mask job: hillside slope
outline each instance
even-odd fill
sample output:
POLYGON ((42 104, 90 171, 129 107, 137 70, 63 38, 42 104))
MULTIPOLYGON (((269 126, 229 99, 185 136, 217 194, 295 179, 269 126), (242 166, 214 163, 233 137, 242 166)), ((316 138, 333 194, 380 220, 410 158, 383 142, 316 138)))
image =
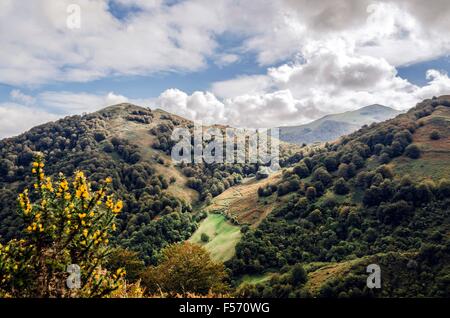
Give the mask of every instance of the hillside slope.
MULTIPOLYGON (((6 241, 16 236, 21 226, 16 212, 17 204, 17 194, 25 188, 31 186, 31 163, 35 154, 40 153, 44 156, 48 175, 54 176, 61 172, 69 176, 81 169, 93 182, 91 187, 96 188, 99 181, 112 176, 114 193, 124 201, 123 212, 120 216, 120 228, 113 243, 135 250, 148 263, 155 263, 158 251, 169 243, 187 240, 196 229, 198 222, 203 216, 197 212, 203 201, 216 196, 238 183, 244 178, 257 172, 260 164, 189 164, 175 165, 171 160, 170 154, 175 142, 171 140, 172 130, 181 127, 193 130, 193 122, 158 109, 154 110, 125 103, 108 107, 94 113, 81 116, 72 116, 36 127, 16 137, 0 140, 0 147, 0 241, 6 241)), ((282 144, 281 153, 288 157, 297 149, 282 144)), ((226 127, 214 126, 221 129, 226 127)))
POLYGON ((240 295, 251 297, 294 297, 315 296, 328 297, 369 296, 386 297, 449 296, 450 250, 450 180, 445 178, 450 174, 450 95, 423 101, 406 113, 384 122, 364 127, 334 143, 302 153, 303 160, 284 171, 282 179, 259 190, 259 196, 271 202, 279 202, 257 228, 246 231, 237 245, 235 257, 227 263, 234 273, 236 281, 249 274, 259 277, 270 274, 270 279, 253 286, 245 284, 239 288, 240 295), (373 290, 366 287, 366 266, 376 261, 382 268, 385 289, 373 290), (304 268, 308 275, 301 274, 304 268), (400 279, 393 274, 398 273, 400 279))

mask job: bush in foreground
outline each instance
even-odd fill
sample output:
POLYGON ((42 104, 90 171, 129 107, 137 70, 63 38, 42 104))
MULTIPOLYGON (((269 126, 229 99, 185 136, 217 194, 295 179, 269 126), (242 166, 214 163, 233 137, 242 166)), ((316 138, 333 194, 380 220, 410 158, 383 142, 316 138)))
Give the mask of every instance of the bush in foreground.
POLYGON ((12 240, 5 245, 0 245, 0 297, 106 297, 121 287, 125 273, 124 269, 118 268, 115 273, 110 273, 104 268, 105 258, 109 252, 109 236, 115 229, 115 218, 122 208, 122 202, 114 200, 112 196, 107 194, 107 186, 112 180, 108 178, 97 191, 92 191, 88 181, 82 172, 77 172, 70 183, 61 173, 57 181, 45 176, 43 160, 39 158, 33 165, 32 171, 35 177, 34 191, 25 190, 18 198, 20 216, 25 224, 23 238, 19 240, 12 240))

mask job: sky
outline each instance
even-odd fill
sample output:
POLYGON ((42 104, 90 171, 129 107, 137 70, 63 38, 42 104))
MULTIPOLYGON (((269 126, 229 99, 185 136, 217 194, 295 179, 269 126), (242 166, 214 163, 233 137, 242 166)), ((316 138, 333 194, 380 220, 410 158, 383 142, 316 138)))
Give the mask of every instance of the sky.
POLYGON ((259 0, 255 1, 241 0, 165 0, 0 0, 0 138, 17 135, 36 125, 70 115, 95 111, 109 105, 125 102, 161 109, 208 124, 214 123, 256 128, 303 124, 327 114, 346 111, 377 103, 405 111, 423 99, 450 93, 450 32, 450 1, 444 0, 339 0, 259 0))

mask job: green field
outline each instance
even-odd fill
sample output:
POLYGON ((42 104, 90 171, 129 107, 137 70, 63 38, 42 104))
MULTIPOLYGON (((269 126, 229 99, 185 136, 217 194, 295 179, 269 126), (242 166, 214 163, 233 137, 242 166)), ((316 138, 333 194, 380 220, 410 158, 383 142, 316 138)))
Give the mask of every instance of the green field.
POLYGON ((210 252, 213 259, 221 261, 226 261, 232 258, 235 252, 235 247, 242 235, 240 231, 240 227, 233 225, 225 219, 227 218, 220 214, 210 214, 200 223, 199 227, 189 240, 192 242, 197 243, 202 245, 210 252), (209 242, 205 243, 201 241, 201 236, 203 232, 209 236, 209 242))
POLYGON ((268 280, 272 277, 273 273, 264 273, 266 274, 256 275, 244 275, 239 281, 238 285, 243 284, 259 284, 264 282, 268 280))

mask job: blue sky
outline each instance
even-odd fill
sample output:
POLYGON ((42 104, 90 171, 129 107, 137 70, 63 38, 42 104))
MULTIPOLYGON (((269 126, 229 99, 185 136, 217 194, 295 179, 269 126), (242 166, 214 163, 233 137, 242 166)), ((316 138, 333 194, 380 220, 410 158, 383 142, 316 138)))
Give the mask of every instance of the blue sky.
POLYGON ((0 84, 0 101, 8 101, 11 90, 16 89, 20 89, 27 94, 34 95, 46 91, 59 91, 86 92, 99 94, 111 91, 130 97, 138 99, 143 98, 156 97, 166 90, 172 88, 177 88, 190 94, 195 91, 204 91, 210 89, 211 83, 235 78, 235 76, 261 74, 265 74, 266 68, 261 66, 256 63, 254 54, 241 55, 241 60, 230 65, 223 66, 219 66, 209 59, 205 68, 194 72, 161 72, 147 76, 114 76, 87 82, 53 82, 40 85, 36 87, 16 86, 0 84))
MULTIPOLYGON (((0 84, 0 101, 5 101, 9 100, 11 90, 20 88, 26 94, 34 95, 46 91, 58 91, 87 92, 95 94, 102 94, 112 91, 122 95, 137 99, 143 99, 151 97, 157 97, 164 91, 171 88, 177 88, 187 93, 191 94, 195 91, 203 91, 210 90, 211 83, 235 78, 236 76, 247 75, 262 75, 266 73, 266 68, 258 65, 255 61, 255 57, 250 54, 242 60, 231 65, 220 67, 209 61, 207 68, 193 73, 173 72, 163 72, 149 76, 124 76, 110 77, 87 82, 59 82, 40 85, 37 87, 25 87, 0 84)), ((396 68, 400 77, 420 86, 427 85, 426 72, 430 69, 436 69, 445 72, 450 72, 450 58, 446 56, 434 60, 416 63, 411 65, 403 66, 396 68)))
POLYGON ((425 98, 450 93, 450 34, 450 2, 436 1, 427 2, 400 0, 321 1, 297 0, 260 0, 258 7, 249 1, 219 0, 214 1, 194 0, 177 1, 169 0, 37 0, 26 4, 18 1, 0 2, 0 107, 0 137, 18 134, 35 125, 67 115, 90 112, 115 103, 126 102, 161 108, 193 120, 249 127, 263 127, 302 124, 327 114, 351 110, 376 103, 406 110, 425 98))
POLYGON ((398 67, 397 71, 399 76, 408 80, 412 83, 422 86, 427 84, 427 81, 425 75, 428 69, 434 69, 439 70, 443 72, 449 73, 450 69, 450 56, 444 56, 439 58, 428 61, 421 62, 410 65, 398 67))

